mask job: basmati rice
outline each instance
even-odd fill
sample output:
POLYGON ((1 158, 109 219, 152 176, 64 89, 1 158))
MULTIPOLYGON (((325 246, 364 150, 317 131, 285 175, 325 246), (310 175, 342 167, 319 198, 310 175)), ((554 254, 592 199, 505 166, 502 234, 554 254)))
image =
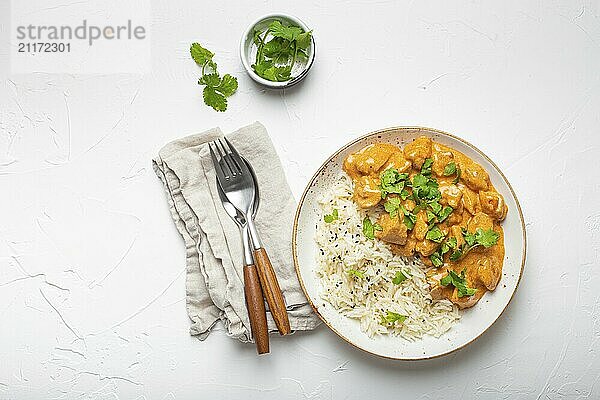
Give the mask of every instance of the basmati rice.
POLYGON ((352 182, 347 175, 342 174, 339 180, 319 201, 322 214, 316 230, 316 240, 319 250, 317 257, 317 271, 322 287, 321 297, 341 313, 360 322, 361 330, 371 337, 388 334, 399 336, 412 342, 426 334, 438 337, 447 332, 460 317, 457 307, 447 300, 432 300, 426 278, 427 269, 418 258, 406 258, 392 254, 388 245, 378 239, 372 240, 365 237, 362 231, 363 220, 367 214, 374 222, 382 211, 381 206, 367 212, 358 208, 352 199, 352 182), (338 210, 338 219, 327 224, 322 216, 332 213, 334 209, 338 210), (397 314, 407 317, 404 321, 385 322, 384 317, 397 314), (397 285, 392 283, 398 272, 402 272, 408 278, 397 285))

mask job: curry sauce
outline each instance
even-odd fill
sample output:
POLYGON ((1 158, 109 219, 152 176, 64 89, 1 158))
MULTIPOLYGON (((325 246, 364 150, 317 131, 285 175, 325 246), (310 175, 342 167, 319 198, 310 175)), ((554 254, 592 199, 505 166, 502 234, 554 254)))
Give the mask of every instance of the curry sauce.
POLYGON ((462 308, 471 307, 479 301, 486 291, 495 289, 501 277, 504 254, 504 241, 501 223, 506 216, 508 210, 503 198, 494 188, 485 169, 462 153, 425 137, 419 137, 402 149, 392 144, 380 143, 369 145, 350 155, 344 160, 343 169, 354 182, 353 199, 360 208, 367 209, 383 205, 386 212, 381 213, 375 225, 375 237, 388 243, 395 254, 407 257, 418 255, 427 266, 438 267, 429 269, 428 276, 432 297, 436 299, 447 298, 462 308))

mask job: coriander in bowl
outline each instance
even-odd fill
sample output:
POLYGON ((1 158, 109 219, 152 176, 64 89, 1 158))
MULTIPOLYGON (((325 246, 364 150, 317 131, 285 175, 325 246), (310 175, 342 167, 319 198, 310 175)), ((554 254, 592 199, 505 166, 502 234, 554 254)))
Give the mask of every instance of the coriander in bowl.
POLYGON ((271 14, 260 18, 250 25, 242 37, 240 48, 240 54, 242 62, 247 72, 254 81, 270 88, 287 88, 297 83, 305 77, 313 64, 315 56, 315 44, 312 32, 302 21, 293 16, 281 14, 271 14))

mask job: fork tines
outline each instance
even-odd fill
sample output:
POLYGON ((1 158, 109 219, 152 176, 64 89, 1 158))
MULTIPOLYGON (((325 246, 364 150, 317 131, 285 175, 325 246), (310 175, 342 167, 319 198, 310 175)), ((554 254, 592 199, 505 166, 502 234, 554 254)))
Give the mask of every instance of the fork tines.
POLYGON ((226 179, 242 175, 243 171, 241 158, 235 149, 227 139, 223 138, 224 139, 218 139, 212 142, 209 142, 209 147, 212 159, 216 169, 221 169, 223 174, 226 179), (216 156, 218 152, 219 157, 216 156))

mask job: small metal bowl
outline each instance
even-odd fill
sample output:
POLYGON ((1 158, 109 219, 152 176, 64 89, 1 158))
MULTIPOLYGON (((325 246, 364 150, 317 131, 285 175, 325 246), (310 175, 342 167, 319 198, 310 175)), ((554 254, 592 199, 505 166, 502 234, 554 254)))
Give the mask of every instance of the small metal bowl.
POLYGON ((251 66, 254 62, 256 54, 256 47, 253 42, 254 30, 265 30, 273 20, 279 20, 283 23, 299 26, 306 32, 310 30, 303 21, 294 16, 283 14, 270 14, 261 17, 255 21, 247 28, 242 37, 240 44, 240 57, 245 69, 251 78, 256 82, 267 87, 279 89, 288 88, 301 81, 308 73, 314 63, 315 55, 315 44, 314 35, 311 39, 311 44, 307 52, 308 58, 301 72, 288 81, 282 82, 275 82, 267 80, 257 75, 251 66))

